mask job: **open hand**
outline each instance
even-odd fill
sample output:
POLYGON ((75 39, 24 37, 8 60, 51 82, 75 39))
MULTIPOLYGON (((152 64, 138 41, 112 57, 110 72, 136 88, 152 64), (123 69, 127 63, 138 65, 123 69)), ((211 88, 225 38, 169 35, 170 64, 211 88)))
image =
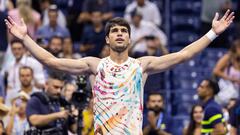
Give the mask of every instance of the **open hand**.
POLYGON ((218 35, 225 31, 230 25, 233 21, 234 17, 235 19, 234 12, 231 12, 231 14, 229 8, 224 15, 220 20, 218 20, 219 16, 219 13, 216 13, 214 18, 212 22, 212 28, 214 32, 218 35))
POLYGON ((27 27, 25 23, 24 22, 23 18, 22 17, 20 25, 15 22, 9 15, 7 19, 5 19, 5 22, 11 34, 22 40, 27 34, 27 27))

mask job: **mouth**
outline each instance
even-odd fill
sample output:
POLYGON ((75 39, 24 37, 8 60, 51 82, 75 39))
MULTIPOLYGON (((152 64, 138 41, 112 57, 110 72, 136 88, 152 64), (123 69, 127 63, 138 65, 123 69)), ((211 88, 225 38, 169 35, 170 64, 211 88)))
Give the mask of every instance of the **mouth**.
POLYGON ((125 40, 122 38, 117 38, 115 41, 119 42, 123 42, 125 40))

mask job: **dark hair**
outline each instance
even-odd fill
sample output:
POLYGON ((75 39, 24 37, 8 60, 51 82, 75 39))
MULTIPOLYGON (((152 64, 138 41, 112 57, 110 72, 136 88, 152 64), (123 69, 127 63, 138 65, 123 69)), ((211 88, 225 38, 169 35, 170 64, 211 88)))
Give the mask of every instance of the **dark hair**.
POLYGON ((29 69, 31 72, 33 76, 33 69, 31 67, 27 66, 21 66, 19 69, 19 73, 20 75, 20 71, 23 69, 29 69))
POLYGON ((14 43, 20 43, 24 48, 24 44, 22 40, 15 38, 11 40, 10 43, 11 47, 14 43))
POLYGON ((212 89, 213 91, 214 96, 215 95, 218 94, 218 93, 220 90, 219 86, 217 82, 218 81, 215 81, 211 79, 206 79, 204 80, 208 81, 208 87, 212 89))
POLYGON ((158 95, 161 96, 162 100, 164 100, 164 98, 162 94, 160 92, 152 91, 153 92, 149 92, 147 99, 148 102, 150 98, 150 96, 154 95, 158 95))
POLYGON ((142 15, 140 11, 136 8, 130 12, 131 17, 138 16, 142 17, 142 15))
POLYGON ((197 104, 193 106, 192 107, 190 115, 190 122, 187 128, 187 130, 186 135, 193 135, 194 133, 194 131, 196 127, 196 122, 194 120, 194 116, 193 116, 195 108, 197 107, 201 107, 203 110, 203 107, 201 105, 197 104))
POLYGON ((58 71, 56 71, 50 70, 48 73, 48 78, 59 80, 61 81, 65 81, 66 79, 66 75, 58 71))
POLYGON ((63 37, 58 35, 53 35, 49 40, 49 45, 51 43, 53 39, 60 39, 62 44, 63 42, 63 37))
POLYGON ((131 34, 131 29, 129 23, 127 21, 120 17, 115 17, 117 18, 114 18, 108 21, 105 27, 105 36, 109 36, 110 29, 115 26, 123 26, 127 28, 128 29, 129 37, 131 34))

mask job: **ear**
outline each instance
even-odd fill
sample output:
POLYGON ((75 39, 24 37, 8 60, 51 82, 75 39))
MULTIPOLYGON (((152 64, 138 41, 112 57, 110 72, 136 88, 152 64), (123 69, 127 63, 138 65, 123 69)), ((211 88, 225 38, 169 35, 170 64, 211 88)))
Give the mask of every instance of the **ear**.
POLYGON ((107 36, 105 37, 106 43, 107 44, 109 44, 109 37, 107 36))

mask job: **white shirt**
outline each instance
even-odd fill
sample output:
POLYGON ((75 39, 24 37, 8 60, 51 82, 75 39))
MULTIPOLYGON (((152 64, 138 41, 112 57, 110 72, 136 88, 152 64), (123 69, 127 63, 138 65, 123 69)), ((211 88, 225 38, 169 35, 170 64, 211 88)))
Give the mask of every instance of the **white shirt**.
POLYGON ((131 22, 131 13, 134 9, 138 8, 136 9, 142 14, 143 18, 143 20, 151 22, 158 26, 161 26, 162 21, 161 16, 161 15, 157 6, 153 3, 146 0, 145 1, 145 5, 143 7, 139 7, 137 4, 136 0, 134 1, 126 7, 124 18, 129 22, 131 22))
MULTIPOLYGON (((132 43, 136 42, 136 41, 142 37, 143 37, 147 36, 152 35, 159 38, 162 45, 165 46, 167 45, 167 38, 164 32, 162 31, 155 25, 150 22, 145 21, 141 21, 139 27, 135 27, 133 24, 130 24, 131 30, 131 37, 132 43)), ((142 52, 146 51, 147 47, 145 41, 142 41, 135 45, 134 49, 133 47, 133 52, 140 51, 138 52, 142 52)))
POLYGON ((22 66, 28 66, 32 68, 34 73, 34 81, 35 79, 38 83, 43 84, 45 83, 45 80, 43 67, 37 60, 32 57, 24 55, 18 63, 17 64, 15 60, 10 64, 10 68, 7 70, 8 74, 8 87, 9 85, 12 89, 16 89, 19 90, 21 85, 19 78, 19 68, 22 66))

